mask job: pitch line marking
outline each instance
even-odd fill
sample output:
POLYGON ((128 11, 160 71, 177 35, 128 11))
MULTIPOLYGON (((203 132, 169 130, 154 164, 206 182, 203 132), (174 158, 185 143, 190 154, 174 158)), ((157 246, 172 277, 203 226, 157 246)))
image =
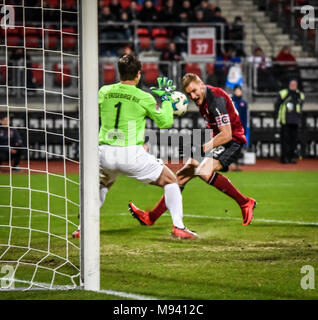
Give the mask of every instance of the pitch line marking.
POLYGON ((147 296, 131 293, 130 293, 119 291, 110 290, 106 289, 103 289, 95 292, 99 293, 103 293, 107 294, 121 297, 126 298, 137 300, 159 300, 158 298, 147 296))
MULTIPOLYGON (((254 218, 253 221, 254 222, 274 223, 282 224, 286 224, 305 225, 309 225, 318 226, 318 222, 308 222, 300 221, 284 220, 268 219, 254 218)), ((231 217, 208 216, 205 216, 193 214, 185 214, 182 216, 187 217, 202 219, 222 220, 237 220, 241 221, 242 219, 241 218, 231 217)), ((128 213, 120 213, 120 215, 131 215, 128 213)), ((164 216, 168 216, 168 214, 164 214, 164 216)))

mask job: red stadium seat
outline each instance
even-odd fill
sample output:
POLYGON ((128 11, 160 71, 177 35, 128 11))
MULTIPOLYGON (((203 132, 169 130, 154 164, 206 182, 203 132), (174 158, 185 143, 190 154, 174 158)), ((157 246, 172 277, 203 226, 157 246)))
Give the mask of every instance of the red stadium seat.
POLYGON ((28 48, 39 48, 41 45, 41 38, 39 36, 35 35, 26 35, 25 38, 25 46, 28 48))
POLYGON ((44 7, 47 7, 55 9, 60 8, 60 0, 44 0, 43 3, 44 7))
MULTIPOLYGON (((5 65, 1 65, 0 68, 0 82, 1 84, 5 84, 6 82, 6 71, 7 73, 6 69, 7 70, 5 65)), ((1 64, 4 64, 2 61, 1 64)))
POLYGON ((67 1, 63 1, 63 9, 68 10, 72 9, 77 7, 77 1, 75 0, 65 0, 67 1))
POLYGON ((154 48, 157 50, 161 50, 159 51, 167 49, 169 45, 169 38, 164 36, 159 36, 154 39, 154 48))
POLYGON ((208 75, 212 75, 214 72, 214 64, 208 63, 206 65, 206 74, 208 75))
POLYGON ((103 68, 103 80, 105 84, 108 84, 116 82, 116 70, 113 64, 111 63, 104 63, 103 68))
POLYGON ((167 37, 168 35, 168 33, 166 29, 164 28, 153 28, 151 34, 152 32, 152 36, 153 38, 160 37, 167 37))
POLYGON ((140 49, 143 50, 149 50, 151 46, 151 40, 149 36, 141 36, 143 37, 139 37, 139 41, 140 49))
POLYGON ((59 47, 60 39, 60 32, 56 30, 55 30, 51 27, 49 27, 50 30, 46 30, 45 39, 46 39, 46 43, 45 48, 49 49, 50 50, 55 50, 59 47))
POLYGON ((7 35, 7 46, 17 46, 21 45, 21 37, 13 35, 14 36, 9 35, 8 37, 7 35))
POLYGON ((185 68, 185 72, 188 73, 193 73, 199 76, 200 78, 201 76, 201 70, 199 64, 195 63, 186 63, 185 68))
POLYGON ((144 63, 142 66, 143 80, 146 85, 154 85, 157 83, 157 79, 159 76, 159 69, 157 64, 153 63, 144 63))
POLYGON ((34 84, 38 86, 42 86, 43 84, 43 68, 42 64, 38 63, 32 63, 31 67, 32 69, 32 79, 34 84))
POLYGON ((125 10, 130 6, 131 0, 120 0, 120 3, 123 10, 125 10))
POLYGON ((53 65, 53 71, 55 71, 55 78, 54 80, 56 85, 61 86, 63 82, 64 87, 65 86, 69 86, 71 83, 71 77, 69 76, 71 73, 71 71, 70 66, 64 63, 63 66, 59 63, 57 63, 53 65))
POLYGON ((72 51, 76 49, 77 43, 77 36, 74 34, 76 33, 74 28, 63 28, 62 31, 62 36, 63 50, 70 51, 72 51))
POLYGON ((137 28, 137 35, 140 37, 145 36, 149 36, 149 30, 146 28, 141 27, 137 28))

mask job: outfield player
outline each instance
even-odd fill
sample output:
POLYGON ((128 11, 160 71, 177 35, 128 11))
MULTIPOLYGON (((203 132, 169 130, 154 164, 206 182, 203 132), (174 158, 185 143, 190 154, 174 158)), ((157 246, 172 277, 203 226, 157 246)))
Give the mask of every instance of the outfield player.
POLYGON ((146 117, 153 119, 159 128, 170 128, 173 123, 173 109, 171 103, 171 94, 175 88, 167 78, 158 78, 158 88, 151 87, 152 92, 160 97, 161 105, 157 105, 156 101, 152 95, 136 87, 141 77, 141 63, 134 55, 125 55, 118 60, 118 68, 121 82, 110 85, 105 85, 99 89, 99 107, 101 123, 99 135, 100 181, 100 208, 103 204, 108 191, 115 181, 118 175, 122 174, 148 184, 152 184, 163 188, 166 206, 170 212, 173 223, 172 236, 180 238, 194 238, 198 236, 186 228, 183 223, 182 197, 176 177, 170 169, 163 164, 162 160, 158 159, 146 152, 143 146, 145 129, 146 117))
MULTIPOLYGON (((253 217, 253 210, 256 205, 256 201, 242 194, 231 182, 228 178, 219 173, 219 171, 228 171, 229 165, 235 161, 240 154, 240 150, 246 142, 242 125, 238 113, 233 104, 232 100, 226 92, 220 88, 205 85, 197 75, 189 73, 182 78, 182 88, 189 98, 193 100, 198 108, 200 113, 206 122, 206 127, 213 130, 211 140, 202 145, 201 149, 204 160, 200 163, 191 157, 177 173, 178 183, 182 191, 188 181, 197 176, 210 185, 225 193, 236 201, 241 209, 243 221, 243 225, 249 225, 253 217)), ((160 201, 152 211, 144 211, 138 208, 130 201, 129 208, 133 215, 142 225, 151 225, 166 211, 166 203, 163 196, 160 201)))

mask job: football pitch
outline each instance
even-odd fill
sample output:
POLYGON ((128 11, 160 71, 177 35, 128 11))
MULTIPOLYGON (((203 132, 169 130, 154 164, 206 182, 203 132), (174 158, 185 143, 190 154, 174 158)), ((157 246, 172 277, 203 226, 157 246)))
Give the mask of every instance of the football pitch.
MULTIPOLYGON (((128 294, 159 299, 200 299, 204 300, 233 299, 318 299, 318 286, 317 279, 315 289, 302 289, 302 278, 306 275, 300 272, 303 266, 312 266, 318 276, 318 171, 278 171, 262 172, 245 171, 225 173, 243 193, 256 199, 258 203, 252 225, 242 226, 241 211, 233 200, 197 178, 191 181, 183 191, 184 221, 186 226, 200 235, 200 239, 190 240, 178 240, 171 237, 172 222, 169 213, 164 214, 153 226, 141 226, 128 212, 128 201, 133 200, 136 205, 145 209, 151 209, 162 195, 162 188, 143 184, 131 179, 120 177, 107 195, 106 201, 101 210, 101 231, 100 235, 101 263, 101 289, 127 293, 126 298, 134 298, 128 294)), ((64 291, 0 292, 0 299, 125 299, 119 296, 74 290, 64 291)), ((31 205, 41 209, 44 195, 34 194, 31 205)), ((0 191, 0 203, 4 203, 10 194, 3 187, 0 191)), ((33 177, 35 184, 42 185, 43 176, 39 174, 33 177)), ((77 221, 76 208, 72 208, 69 214, 76 225, 77 221)), ((8 175, 2 174, 0 178, 1 185, 8 179, 8 175)), ((24 194, 17 194, 15 202, 23 201, 24 194)), ((26 175, 16 174, 15 179, 23 181, 26 175)), ((47 228, 47 218, 37 220, 38 225, 43 222, 47 228)), ((5 234, 0 227, 0 240, 5 241, 5 234)), ((69 225, 69 239, 73 230, 69 225)), ((34 237, 35 245, 42 246, 34 237)), ((79 239, 73 239, 74 244, 79 244, 79 239)), ((4 219, 6 213, 2 212, 0 216, 4 219)), ((52 181, 53 186, 59 182, 52 181)), ((65 230, 63 226, 55 227, 65 230)))

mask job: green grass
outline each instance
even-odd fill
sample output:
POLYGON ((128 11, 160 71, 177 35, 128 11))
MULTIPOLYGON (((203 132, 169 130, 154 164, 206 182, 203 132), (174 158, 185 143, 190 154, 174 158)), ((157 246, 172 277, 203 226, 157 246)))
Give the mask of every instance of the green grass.
MULTIPOLYGON (((316 290, 303 290, 300 284, 301 278, 305 275, 300 273, 301 266, 312 265, 318 275, 318 225, 298 224, 293 222, 318 222, 318 171, 312 172, 233 172, 226 174, 244 194, 254 197, 258 202, 253 223, 247 227, 242 227, 240 209, 234 201, 199 179, 192 180, 183 192, 185 224, 201 236, 193 241, 171 239, 171 217, 167 214, 161 217, 154 226, 148 227, 142 226, 128 214, 127 207, 128 200, 134 200, 136 205, 146 209, 153 207, 162 194, 161 188, 140 183, 134 180, 123 177, 119 178, 107 195, 107 200, 101 211, 101 288, 167 299, 318 299, 318 284, 316 279, 316 290), (287 221, 282 224, 276 221, 287 221)), ((59 291, 45 292, 22 292, 0 293, 0 299, 115 299, 111 296, 80 291, 63 292, 59 291)), ((27 191, 20 190, 14 197, 17 206, 32 203, 36 210, 31 221, 44 230, 48 228, 47 216, 40 210, 45 210, 48 202, 47 196, 38 192, 32 193, 31 198, 27 191)), ((75 188, 72 184, 66 188, 63 181, 47 181, 45 176, 37 175, 33 180, 38 189, 46 190, 48 185, 53 193, 62 196, 67 192, 76 202, 75 188)), ((50 209, 58 216, 63 216, 67 210, 73 222, 77 222, 77 209, 73 204, 68 207, 59 198, 52 197, 50 209)), ((15 224, 26 226, 29 222, 29 214, 22 208, 13 214, 15 224)), ((65 227, 59 218, 51 221, 55 233, 65 235, 65 227)), ((0 187, 0 204, 7 204, 10 198, 10 190, 0 187)), ((34 247, 45 249, 47 241, 40 235, 34 234, 34 247)), ((57 254, 64 256, 66 248, 64 243, 57 241, 54 245, 57 254)), ((0 224, 4 224, 10 215, 4 208, 0 206, 0 224)), ((43 263, 59 266, 60 261, 55 257, 51 257, 43 263)), ((16 184, 25 185, 25 175, 15 175, 16 184)), ((7 233, 0 227, 0 243, 7 242, 7 233)), ((78 245, 79 240, 71 240, 70 235, 73 230, 70 224, 68 239, 78 245)), ((0 186, 9 178, 3 174, 0 178, 0 186)), ((22 235, 17 235, 15 241, 19 243, 24 241, 22 235)), ((70 257, 77 262, 76 250, 70 257)), ((45 281, 46 274, 38 279, 45 281)), ((26 270, 25 275, 33 271, 26 270)), ((73 270, 67 265, 68 271, 73 270)), ((30 260, 37 258, 30 256, 30 260)))

